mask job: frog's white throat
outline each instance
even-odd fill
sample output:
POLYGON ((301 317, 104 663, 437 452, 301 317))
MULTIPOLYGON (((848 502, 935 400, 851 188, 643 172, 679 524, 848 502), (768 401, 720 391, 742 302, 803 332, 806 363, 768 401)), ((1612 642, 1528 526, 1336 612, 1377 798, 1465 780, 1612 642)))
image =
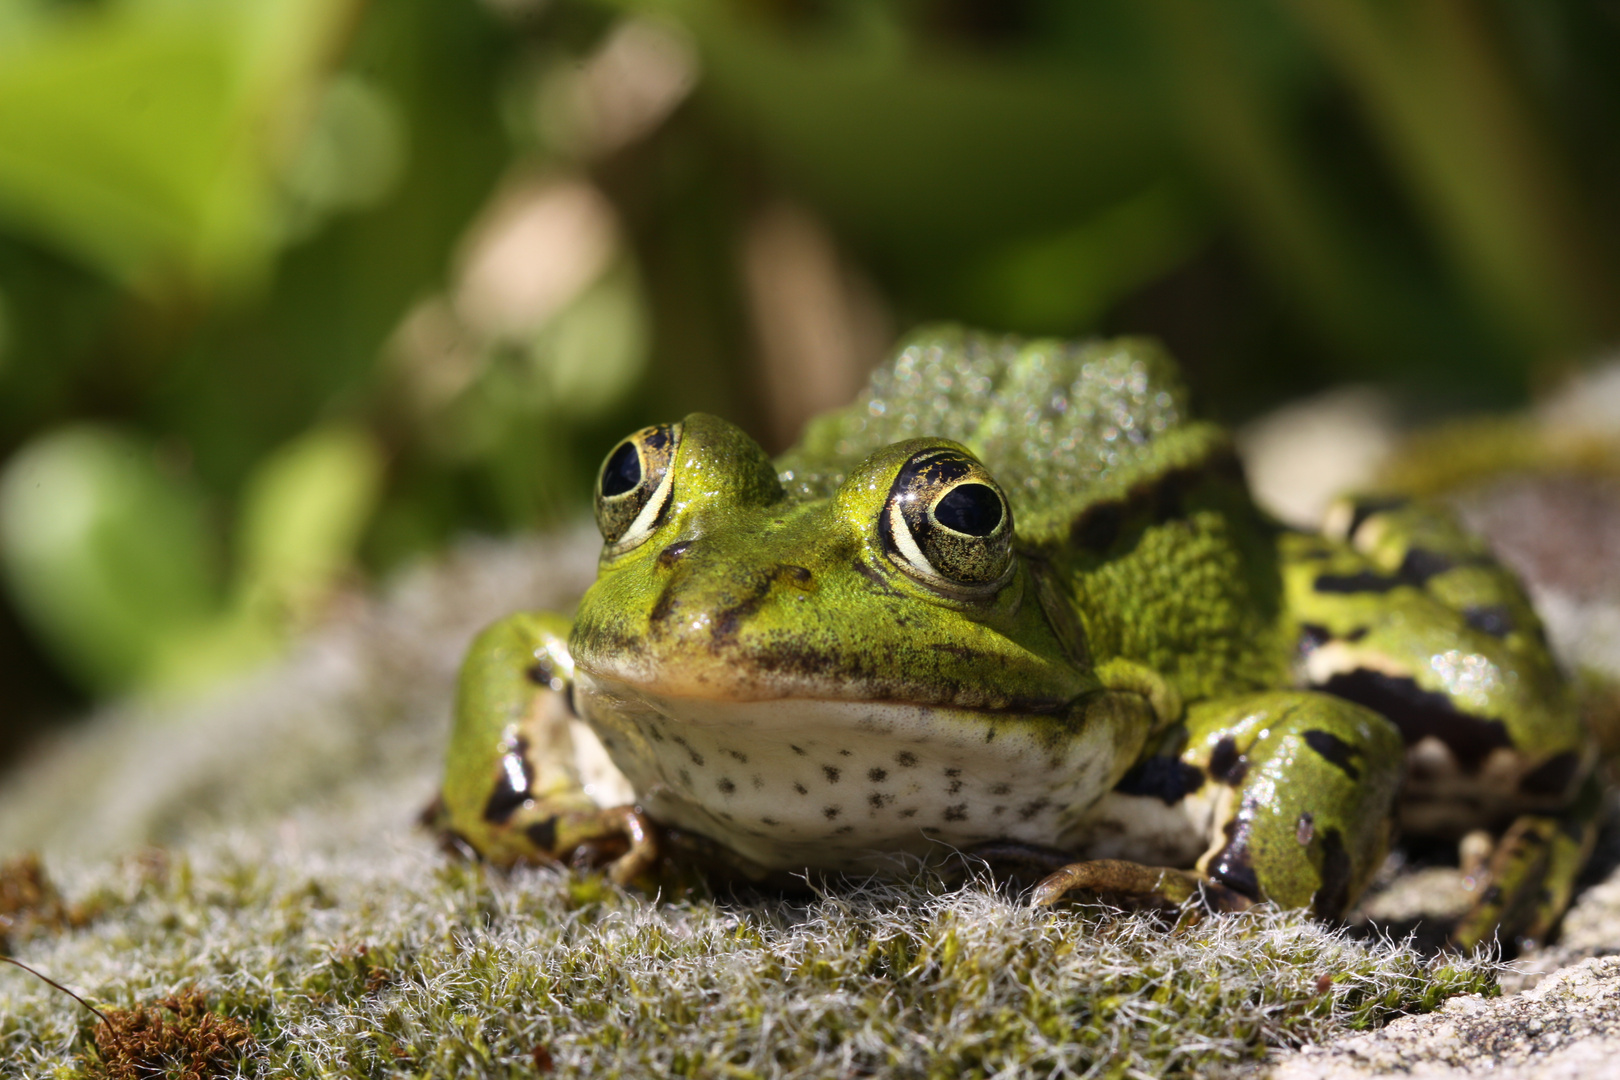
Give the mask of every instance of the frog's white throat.
POLYGON ((1062 848, 1080 830, 1087 812, 1115 783, 1138 749, 1131 741, 1150 725, 1132 712, 1135 694, 1104 703, 1057 735, 1053 719, 915 704, 794 698, 733 702, 666 696, 644 686, 578 670, 575 700, 583 717, 653 817, 713 838, 768 869, 867 869, 898 854, 928 856, 1002 839, 1062 848))

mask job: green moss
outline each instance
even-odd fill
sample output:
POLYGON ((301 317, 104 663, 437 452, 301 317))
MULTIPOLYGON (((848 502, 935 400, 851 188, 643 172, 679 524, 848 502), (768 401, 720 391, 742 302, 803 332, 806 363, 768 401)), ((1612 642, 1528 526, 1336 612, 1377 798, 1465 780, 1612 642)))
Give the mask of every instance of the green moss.
MULTIPOLYGON (((98 919, 81 929, 30 941, 21 957, 104 1006, 133 1009, 195 984, 215 1013, 247 1023, 258 1047, 241 1068, 249 1075, 532 1077, 540 1060, 564 1076, 809 1077, 836 1074, 948 1077, 998 1074, 1198 1075, 1258 1057, 1270 1046, 1294 1044, 1433 1007, 1453 993, 1493 991, 1496 966, 1482 959, 1433 964, 1398 943, 1358 943, 1291 913, 1264 911, 1178 923, 1098 909, 1031 910, 978 883, 954 890, 935 883, 854 887, 802 902, 654 901, 543 869, 503 875, 440 860, 423 840, 403 839, 389 852, 361 859, 218 845, 152 873, 151 861, 74 871, 76 889, 98 897, 98 919)), ((85 1077, 94 1021, 71 1001, 17 971, 0 982, 0 1075, 85 1077)))

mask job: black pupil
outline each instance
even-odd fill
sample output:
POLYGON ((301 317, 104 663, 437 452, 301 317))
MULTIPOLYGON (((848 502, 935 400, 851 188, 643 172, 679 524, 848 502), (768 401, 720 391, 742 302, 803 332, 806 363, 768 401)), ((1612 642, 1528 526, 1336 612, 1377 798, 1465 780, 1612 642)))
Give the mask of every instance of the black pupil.
POLYGON ((1003 515, 1002 501, 997 493, 987 485, 978 483, 968 483, 957 486, 940 499, 933 511, 936 521, 947 528, 969 536, 982 537, 990 535, 1000 523, 1003 515))
POLYGON ((641 481, 642 474, 640 458, 636 448, 631 442, 624 442, 612 453, 603 467, 601 482, 601 492, 604 497, 614 497, 634 490, 641 481))

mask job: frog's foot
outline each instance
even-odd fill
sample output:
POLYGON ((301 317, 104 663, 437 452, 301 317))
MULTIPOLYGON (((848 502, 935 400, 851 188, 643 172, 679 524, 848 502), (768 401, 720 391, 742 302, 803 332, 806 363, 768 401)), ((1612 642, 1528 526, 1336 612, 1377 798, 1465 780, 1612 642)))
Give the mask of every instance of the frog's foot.
MULTIPOLYGON (((543 853, 580 870, 602 870, 618 885, 650 884, 661 856, 657 830, 639 809, 627 805, 581 812, 574 811, 549 817, 546 822, 552 830, 550 850, 543 853)), ((531 825, 530 836, 536 835, 531 825)))
POLYGON ((1123 860, 1102 859, 1072 863, 1049 875, 1035 887, 1030 900, 1031 906, 1051 906, 1078 890, 1133 908, 1174 908, 1198 898, 1213 911, 1238 911, 1247 909, 1254 902, 1247 897, 1196 872, 1176 868, 1149 866, 1123 860))
POLYGON ((1494 938, 1528 948, 1548 939, 1569 903, 1576 880, 1595 843, 1600 793, 1596 780, 1587 782, 1575 804, 1563 816, 1523 815, 1516 819, 1496 845, 1484 867, 1473 875, 1478 898, 1452 931, 1452 944, 1465 951, 1494 938))

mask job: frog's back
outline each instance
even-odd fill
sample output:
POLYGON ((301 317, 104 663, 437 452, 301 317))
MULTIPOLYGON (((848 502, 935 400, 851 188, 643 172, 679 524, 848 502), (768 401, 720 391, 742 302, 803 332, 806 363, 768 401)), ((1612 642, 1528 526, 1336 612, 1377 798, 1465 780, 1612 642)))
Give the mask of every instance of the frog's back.
POLYGON ((814 420, 799 445, 778 461, 785 488, 802 499, 827 495, 866 456, 891 442, 938 435, 967 445, 1002 485, 1012 506, 1020 550, 1056 572, 1071 595, 1095 664, 1117 656, 1148 665, 1168 676, 1189 699, 1286 681, 1285 662, 1278 638, 1280 590, 1270 530, 1250 501, 1228 433, 1215 424, 1191 418, 1180 370, 1158 342, 1138 337, 1074 342, 1020 339, 945 326, 926 329, 909 338, 852 405, 814 420))
POLYGON ((1139 338, 1070 342, 987 334, 948 325, 924 329, 907 339, 893 359, 881 366, 854 404, 814 419, 800 444, 779 461, 788 492, 804 497, 827 495, 866 456, 885 445, 922 436, 941 436, 965 444, 999 480, 1011 502, 1021 544, 1028 548, 1061 548, 1091 506, 1123 498, 1146 477, 1202 463, 1227 446, 1227 436, 1217 426, 1189 418, 1185 388, 1175 363, 1155 341, 1139 338))

